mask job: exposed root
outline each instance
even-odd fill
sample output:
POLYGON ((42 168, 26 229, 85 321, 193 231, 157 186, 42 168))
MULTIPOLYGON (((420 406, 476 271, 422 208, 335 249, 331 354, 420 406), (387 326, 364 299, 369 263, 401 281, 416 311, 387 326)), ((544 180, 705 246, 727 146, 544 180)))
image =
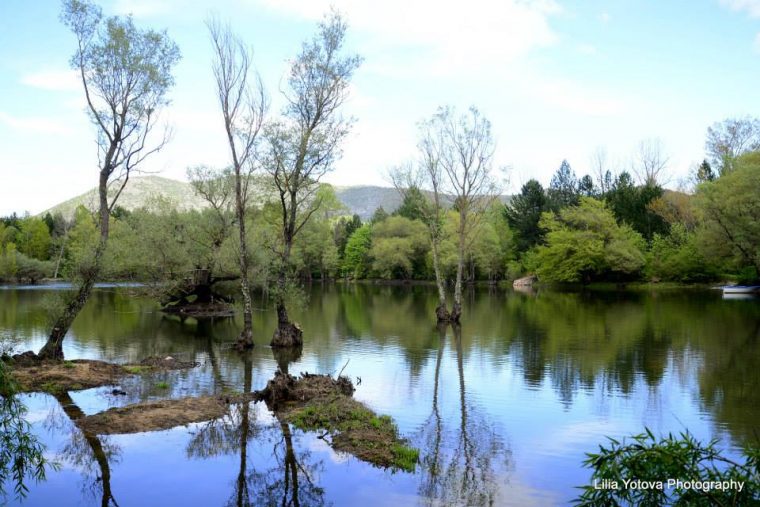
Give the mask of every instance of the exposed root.
POLYGON ((276 329, 270 344, 274 348, 286 348, 301 347, 303 344, 303 333, 299 326, 294 323, 288 322, 286 323, 280 323, 276 329))

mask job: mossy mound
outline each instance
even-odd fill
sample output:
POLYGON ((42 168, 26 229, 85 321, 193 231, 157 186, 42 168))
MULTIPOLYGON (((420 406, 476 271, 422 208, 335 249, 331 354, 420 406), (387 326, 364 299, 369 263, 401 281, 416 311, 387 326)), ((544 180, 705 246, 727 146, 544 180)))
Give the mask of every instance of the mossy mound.
POLYGON ((326 431, 323 437, 336 450, 349 453, 364 461, 382 467, 413 472, 419 457, 419 451, 408 446, 406 441, 399 436, 398 428, 389 415, 378 415, 353 397, 354 386, 346 376, 335 379, 328 375, 301 374, 298 378, 278 371, 274 378, 269 381, 265 389, 258 392, 257 399, 264 400, 277 417, 305 431, 326 431))

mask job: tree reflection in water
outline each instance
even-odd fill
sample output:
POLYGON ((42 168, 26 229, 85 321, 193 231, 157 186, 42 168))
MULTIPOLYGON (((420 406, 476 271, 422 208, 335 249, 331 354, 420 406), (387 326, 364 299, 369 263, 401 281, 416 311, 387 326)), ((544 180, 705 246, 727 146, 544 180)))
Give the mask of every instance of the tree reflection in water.
MULTIPOLYGON (((84 412, 76 404, 67 392, 63 392, 53 395, 73 425, 70 437, 56 459, 67 462, 84 473, 83 494, 101 498, 101 507, 118 506, 111 488, 111 476, 110 463, 117 461, 121 451, 119 447, 108 442, 107 438, 84 432, 77 425, 77 421, 85 416, 84 412)), ((61 430, 65 424, 48 418, 49 430, 61 430)))
MULTIPOLYGON (((323 467, 322 461, 314 462, 309 451, 297 452, 289 424, 275 419, 274 424, 257 423, 252 401, 233 406, 225 417, 207 422, 196 432, 187 448, 187 457, 203 459, 222 455, 239 454, 238 474, 234 481, 233 493, 226 504, 232 506, 316 506, 325 505, 324 491, 315 481, 323 467), (274 466, 258 470, 251 463, 249 446, 266 448, 268 444, 272 446, 271 458, 266 462, 274 462, 274 466)), ((276 360, 281 369, 287 373, 289 363, 300 358, 300 352, 274 351, 276 360)), ((251 392, 253 367, 250 351, 243 354, 244 372, 244 392, 251 392)))
POLYGON ((431 414, 423 425, 417 437, 418 446, 421 450, 421 476, 419 491, 424 505, 492 505, 496 503, 499 490, 499 468, 505 474, 510 463, 511 455, 493 426, 483 414, 479 414, 476 406, 467 401, 461 326, 452 326, 454 337, 453 343, 457 361, 459 414, 458 419, 442 417, 439 394, 441 381, 440 374, 446 340, 446 326, 437 326, 440 341, 437 353, 433 383, 433 394, 431 414))

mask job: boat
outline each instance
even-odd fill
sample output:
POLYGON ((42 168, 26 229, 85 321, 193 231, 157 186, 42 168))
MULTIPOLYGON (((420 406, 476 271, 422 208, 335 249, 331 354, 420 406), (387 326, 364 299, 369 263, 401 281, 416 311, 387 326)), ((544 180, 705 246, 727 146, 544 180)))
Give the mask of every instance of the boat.
POLYGON ((736 285, 731 286, 724 286, 722 289, 724 294, 754 294, 760 292, 760 286, 752 286, 736 285))

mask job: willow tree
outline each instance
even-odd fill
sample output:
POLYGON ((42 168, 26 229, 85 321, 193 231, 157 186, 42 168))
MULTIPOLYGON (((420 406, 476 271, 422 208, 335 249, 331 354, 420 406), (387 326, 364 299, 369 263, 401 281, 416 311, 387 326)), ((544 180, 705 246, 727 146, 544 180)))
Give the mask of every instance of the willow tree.
POLYGON ((223 25, 217 20, 212 18, 207 22, 214 53, 212 66, 217 88, 217 97, 219 101, 235 179, 235 207, 239 236, 239 252, 240 284, 244 309, 244 327, 237 344, 238 348, 252 348, 252 303, 248 276, 249 258, 246 240, 246 214, 249 182, 256 165, 256 147, 267 106, 262 80, 252 67, 252 51, 232 31, 230 25, 223 25))
POLYGON ((97 131, 98 165, 99 238, 90 259, 79 268, 80 283, 72 298, 68 301, 55 321, 47 342, 38 355, 45 359, 63 359, 63 339, 75 318, 85 304, 100 273, 109 235, 109 218, 130 176, 150 155, 160 150, 168 140, 169 131, 164 129, 160 138, 151 142, 151 135, 157 125, 158 111, 168 103, 167 93, 174 83, 172 69, 181 57, 178 48, 165 32, 136 28, 131 17, 116 16, 104 18, 100 8, 87 0, 64 0, 61 19, 77 38, 77 48, 71 60, 72 67, 78 71, 85 97, 89 116, 97 131))
POLYGON ((322 177, 332 170, 334 162, 341 156, 341 144, 350 131, 352 120, 339 112, 347 97, 351 77, 360 64, 361 58, 356 55, 343 55, 343 48, 347 26, 339 14, 332 12, 319 25, 318 33, 309 41, 304 43, 300 53, 292 62, 284 92, 285 106, 281 118, 268 124, 264 131, 266 143, 263 167, 274 186, 274 197, 278 210, 279 243, 277 247, 278 269, 275 299, 278 324, 271 342, 272 347, 300 346, 302 342, 302 330, 290 320, 285 303, 285 296, 291 274, 291 254, 295 238, 316 211, 320 208, 321 200, 318 192, 322 177))
POLYGON ((486 210, 497 196, 497 186, 492 174, 492 168, 495 143, 492 135, 490 122, 473 106, 466 113, 458 115, 452 107, 441 107, 432 118, 423 124, 427 148, 440 166, 441 178, 441 191, 453 198, 458 223, 456 224, 457 242, 457 265, 453 307, 450 313, 450 321, 459 324, 461 316, 464 263, 479 229, 486 210))

